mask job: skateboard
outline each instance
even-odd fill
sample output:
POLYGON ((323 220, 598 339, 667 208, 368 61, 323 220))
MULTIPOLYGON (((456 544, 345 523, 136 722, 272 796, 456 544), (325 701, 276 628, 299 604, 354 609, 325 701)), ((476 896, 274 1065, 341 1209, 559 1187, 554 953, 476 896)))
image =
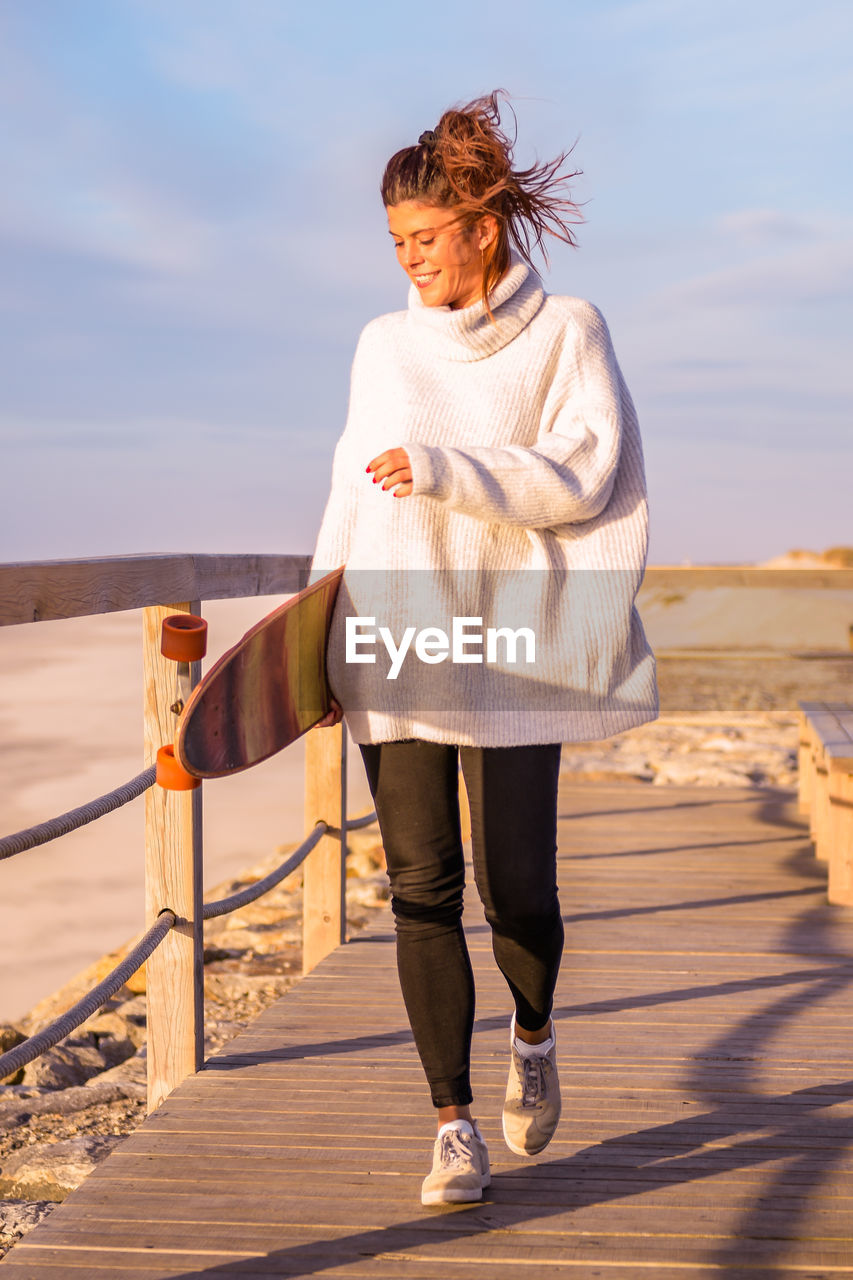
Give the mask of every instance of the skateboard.
MULTIPOLYGON (((245 770, 277 753, 322 720, 331 708, 331 697, 326 674, 326 648, 332 615, 343 572, 343 566, 314 583, 262 619, 213 665, 199 683, 172 707, 179 715, 175 747, 162 747, 157 759, 157 780, 168 789, 190 789, 202 779, 217 778, 245 770)), ((179 688, 184 665, 200 656, 202 620, 189 615, 176 615, 164 621, 161 652, 179 661, 179 688)))

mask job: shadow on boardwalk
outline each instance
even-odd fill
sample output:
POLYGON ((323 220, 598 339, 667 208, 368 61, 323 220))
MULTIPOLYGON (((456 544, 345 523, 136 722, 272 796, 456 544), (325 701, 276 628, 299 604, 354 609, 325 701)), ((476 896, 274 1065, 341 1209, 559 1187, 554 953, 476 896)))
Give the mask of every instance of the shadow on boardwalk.
MULTIPOLYGON (((383 1276, 421 1280, 560 1275, 676 1280, 713 1271, 734 1280, 842 1277, 853 1269, 853 1082, 846 1050, 853 957, 849 911, 826 906, 824 870, 816 865, 789 793, 659 794, 629 790, 577 788, 566 791, 560 844, 568 947, 556 1005, 566 1115, 553 1147, 561 1154, 529 1165, 492 1146, 497 1168, 483 1203, 430 1211, 417 1202, 429 1120, 410 1035, 401 1018, 388 923, 337 953, 184 1086, 85 1186, 40 1229, 11 1254, 12 1279, 66 1276, 65 1259, 99 1274, 155 1280, 256 1280, 273 1275, 383 1276), (391 1077, 392 1108, 376 1095, 376 1082, 391 1077), (127 1205, 128 1234, 120 1236, 122 1196, 127 1205)), ((475 908, 468 923, 481 1003, 474 1044, 483 1098, 496 1116, 506 1071, 507 992, 489 957, 488 930, 475 908)))
MULTIPOLYGON (((808 1223, 822 1186, 850 1159, 853 1119, 824 1116, 826 1109, 853 1101, 853 1079, 831 1080, 777 1095, 761 1090, 763 1059, 769 1046, 803 1011, 831 1001, 843 1009, 853 978, 853 956, 836 950, 827 934, 828 910, 823 902, 796 915, 778 940, 779 955, 820 954, 828 963, 705 985, 697 984, 557 1007, 554 1014, 565 1027, 573 1019, 790 987, 779 999, 732 1023, 695 1051, 695 1062, 675 1088, 690 1100, 704 1100, 708 1109, 683 1119, 634 1130, 584 1148, 570 1156, 496 1174, 483 1203, 400 1220, 387 1227, 336 1235, 333 1247, 301 1244, 271 1251, 260 1266, 258 1257, 181 1273, 181 1280, 218 1276, 256 1277, 262 1273, 318 1275, 349 1260, 376 1258, 392 1265, 394 1257, 439 1261, 443 1242, 452 1237, 455 1249, 445 1262, 477 1262, 478 1246, 489 1233, 523 1232, 525 1245, 540 1244, 542 1268, 568 1261, 559 1245, 549 1259, 548 1220, 667 1188, 701 1184, 717 1176, 777 1165, 756 1199, 746 1202, 734 1229, 702 1253, 701 1266, 736 1275, 790 1276, 792 1241, 823 1234, 808 1223), (719 1063, 737 1063, 740 1074, 733 1100, 720 1104, 719 1063), (459 1244, 467 1240, 473 1245, 470 1255, 459 1254, 459 1244)), ((570 915, 566 921, 608 919, 682 909, 689 911, 825 895, 821 874, 810 854, 802 856, 802 833, 788 869, 822 881, 816 886, 570 915)), ((385 1035, 306 1045, 281 1053, 282 1058, 345 1053, 410 1041, 409 1031, 400 1029, 385 1035)), ((506 1019, 502 1016, 478 1019, 476 1033, 505 1029, 506 1019)), ((828 1258, 827 1269, 809 1270, 809 1275, 828 1274, 835 1269, 828 1258)), ((853 1258, 853 1219, 848 1219, 848 1237, 853 1258)))
MULTIPOLYGON (((529 1168, 495 1176, 483 1204, 441 1211, 443 1234, 452 1234, 455 1243, 467 1238, 475 1242, 493 1229, 505 1233, 535 1221, 537 1231, 546 1228, 549 1215, 565 1215, 569 1198, 572 1211, 626 1199, 660 1187, 693 1184, 722 1173, 755 1168, 801 1148, 803 1157, 790 1163, 762 1195, 761 1203, 746 1211, 731 1239, 723 1240, 702 1262, 723 1268, 730 1277, 750 1267, 744 1255, 744 1241, 764 1240, 759 1266, 764 1278, 775 1274, 767 1267, 774 1259, 784 1265, 811 1199, 845 1154, 840 1138, 853 1139, 853 1125, 840 1134, 837 1122, 822 1120, 820 1109, 853 1099, 853 1079, 755 1099, 746 1120, 741 1100, 691 1118, 632 1132, 583 1150, 564 1160, 542 1161, 529 1168), (773 1240, 766 1205, 776 1204, 785 1217, 784 1236, 773 1240), (709 1124, 716 1128, 715 1140, 738 1139, 714 1150, 707 1147, 709 1124), (744 1138, 745 1130, 771 1128, 772 1134, 744 1138), (670 1158, 661 1158, 662 1146, 674 1151, 670 1158)), ((263 1273, 317 1275, 350 1259, 382 1257, 384 1261, 422 1249, 437 1233, 422 1216, 387 1227, 335 1236, 333 1253, 324 1252, 322 1244, 278 1249, 268 1254, 262 1269, 254 1258, 174 1274, 176 1280, 200 1280, 201 1276, 255 1277, 263 1273)), ((825 998, 849 984, 849 971, 841 982, 826 978, 812 994, 825 998)), ((785 1001, 774 1009, 784 1014, 785 1001)))

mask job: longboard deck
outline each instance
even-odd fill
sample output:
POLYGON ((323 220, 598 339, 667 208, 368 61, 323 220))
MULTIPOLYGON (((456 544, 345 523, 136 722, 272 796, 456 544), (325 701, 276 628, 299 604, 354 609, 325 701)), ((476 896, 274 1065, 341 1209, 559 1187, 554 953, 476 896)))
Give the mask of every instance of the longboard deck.
POLYGON ((220 777, 245 770, 277 753, 319 722, 329 712, 331 695, 326 677, 326 647, 333 609, 343 573, 343 567, 325 576, 270 613, 219 659, 192 692, 181 714, 174 751, 181 766, 193 776, 204 779, 220 777))

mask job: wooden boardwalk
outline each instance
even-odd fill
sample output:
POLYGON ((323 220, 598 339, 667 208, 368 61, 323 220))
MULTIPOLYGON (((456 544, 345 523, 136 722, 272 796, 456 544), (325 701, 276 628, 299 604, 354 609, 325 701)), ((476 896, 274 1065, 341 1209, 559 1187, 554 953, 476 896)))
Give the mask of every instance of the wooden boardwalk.
POLYGON ((500 1139, 499 1113, 506 1073, 509 1006, 492 961, 487 928, 472 901, 467 923, 480 993, 473 1060, 478 1115, 493 1156, 493 1184, 483 1205, 434 1210, 420 1207, 418 1186, 429 1165, 433 1118, 398 994, 389 914, 332 956, 190 1079, 3 1263, 4 1279, 247 1280, 268 1276, 383 1277, 387 1280, 535 1280, 539 1277, 694 1280, 706 1275, 807 1280, 853 1274, 853 1050, 851 909, 826 906, 823 870, 816 865, 794 799, 785 793, 601 785, 566 785, 561 798, 561 889, 568 938, 556 1009, 565 1117, 551 1146, 533 1163, 511 1156, 500 1139))

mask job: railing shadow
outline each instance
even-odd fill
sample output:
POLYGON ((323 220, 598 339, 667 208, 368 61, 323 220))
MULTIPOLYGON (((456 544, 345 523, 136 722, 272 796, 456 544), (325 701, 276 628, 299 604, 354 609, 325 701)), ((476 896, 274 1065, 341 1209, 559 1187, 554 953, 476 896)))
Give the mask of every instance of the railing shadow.
MULTIPOLYGON (((696 1051, 689 1071, 676 1086, 689 1099, 707 1102, 706 1111, 603 1140, 568 1157, 497 1172, 484 1203, 448 1212, 423 1211, 387 1227, 354 1231, 327 1243, 289 1245, 266 1254, 261 1267, 314 1275, 346 1262, 380 1255, 387 1260, 445 1238, 473 1240, 492 1229, 536 1231, 548 1218, 593 1206, 625 1201, 648 1190, 703 1182, 721 1173, 747 1170, 784 1161, 763 1185, 760 1196, 748 1198, 723 1241, 706 1241, 700 1261, 733 1272, 745 1265, 744 1241, 749 1240, 749 1259, 769 1279, 786 1263, 793 1241, 816 1233, 805 1226, 814 1198, 845 1157, 845 1148, 853 1138, 853 1119, 824 1114, 828 1108, 853 1100, 853 1079, 829 1080, 791 1091, 767 1093, 764 1083, 769 1046, 794 1028, 803 1009, 843 999, 853 981, 853 953, 835 925, 837 908, 808 904, 784 930, 770 955, 826 957, 829 963, 751 976, 558 1007, 554 1015, 561 1020, 783 988, 778 998, 738 1018, 696 1051), (733 1100, 720 1104, 720 1063, 737 1062, 738 1082, 733 1100), (768 1206, 778 1205, 773 1228, 768 1230, 768 1206)), ((576 915, 570 919, 596 919, 680 909, 702 910, 755 901, 810 896, 821 890, 813 883, 804 887, 576 915)), ((407 1029, 381 1035, 300 1047, 268 1056, 294 1058, 371 1049, 412 1040, 407 1029)), ((234 1276, 258 1274, 258 1257, 183 1273, 181 1280, 228 1274, 234 1276)), ((813 882, 823 875, 803 845, 782 862, 788 872, 813 882)), ((758 797, 758 820, 781 826, 778 797, 771 804, 758 797)), ((504 1015, 477 1019, 477 1033, 506 1028, 504 1015)))
MULTIPOLYGON (((760 1205, 746 1212, 729 1240, 693 1255, 689 1261, 733 1268, 744 1265, 743 1238, 750 1240, 749 1263, 760 1266, 763 1276, 773 1276, 767 1264, 782 1263, 791 1243, 799 1237, 800 1214, 793 1206, 816 1190, 837 1165, 845 1142, 853 1137, 853 1122, 821 1117, 822 1109, 853 1100, 853 1078, 836 1084, 819 1084, 791 1092, 755 1098, 749 1122, 744 1120, 742 1099, 674 1122, 652 1126, 599 1142, 568 1157, 497 1173, 483 1203, 441 1211, 427 1210, 385 1227, 357 1230, 336 1237, 333 1242, 299 1243, 251 1257, 175 1274, 174 1280, 196 1280, 219 1275, 257 1277, 260 1273, 315 1275, 329 1269, 379 1256, 391 1266, 394 1253, 403 1255, 432 1243, 440 1250, 443 1238, 474 1240, 497 1229, 504 1233, 525 1228, 532 1234, 550 1219, 567 1212, 624 1201, 651 1190, 698 1183, 722 1173, 750 1170, 779 1159, 805 1143, 807 1149, 763 1191, 760 1205), (766 1201, 779 1195, 786 1221, 772 1236, 757 1229, 766 1210, 766 1201), (709 1128, 713 1129, 715 1142, 732 1144, 707 1146, 709 1128), (784 1194, 793 1184, 798 1188, 797 1198, 784 1194), (770 1129, 774 1132, 750 1136, 749 1130, 770 1129)), ((553 1249, 566 1259, 566 1245, 553 1249)))

